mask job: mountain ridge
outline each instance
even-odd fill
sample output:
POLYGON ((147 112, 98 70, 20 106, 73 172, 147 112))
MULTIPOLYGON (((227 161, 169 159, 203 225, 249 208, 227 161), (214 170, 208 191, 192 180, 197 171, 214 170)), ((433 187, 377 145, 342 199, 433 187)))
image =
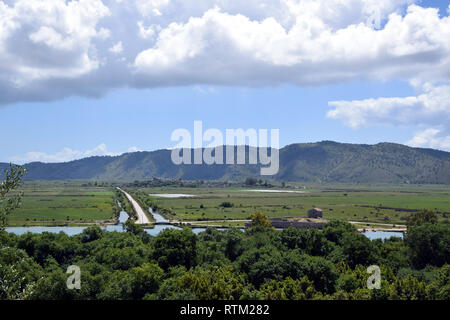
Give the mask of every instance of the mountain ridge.
MULTIPOLYGON (((218 164, 210 165, 174 165, 170 159, 171 150, 167 149, 127 153, 117 156, 97 156, 59 163, 30 162, 24 165, 28 170, 25 180, 54 180, 87 179, 122 181, 145 180, 156 178, 180 178, 184 180, 220 180, 241 181, 248 177, 255 177, 267 180, 317 182, 372 183, 425 183, 450 184, 450 152, 426 148, 415 148, 395 143, 381 142, 373 145, 342 143, 328 141, 290 144, 280 149, 280 170, 275 176, 259 176, 261 165, 222 165, 218 164)), ((0 169, 7 167, 7 163, 0 163, 0 169)), ((246 147, 247 160, 249 149, 254 147, 246 147)))

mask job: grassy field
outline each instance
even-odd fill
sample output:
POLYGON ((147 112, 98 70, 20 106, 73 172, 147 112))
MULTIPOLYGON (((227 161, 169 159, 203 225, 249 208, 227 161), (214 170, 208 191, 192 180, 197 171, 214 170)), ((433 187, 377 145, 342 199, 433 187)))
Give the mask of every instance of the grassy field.
POLYGON ((439 212, 439 220, 448 219, 446 213, 450 213, 450 186, 410 186, 406 187, 382 186, 335 187, 331 186, 320 187, 320 185, 310 189, 290 189, 297 191, 305 191, 305 193, 270 193, 254 192, 241 188, 218 188, 214 189, 202 188, 150 188, 141 190, 148 194, 177 193, 196 195, 192 198, 172 198, 152 197, 158 206, 169 210, 173 214, 170 218, 186 221, 197 220, 248 219, 253 211, 262 211, 270 217, 284 217, 288 216, 299 217, 306 216, 309 209, 315 207, 319 207, 323 210, 325 219, 333 219, 391 224, 404 224, 407 216, 411 214, 411 210, 429 209, 439 212), (225 201, 231 203, 232 207, 223 206, 225 201))
POLYGON ((8 226, 15 226, 44 225, 79 225, 102 222, 116 218, 114 211, 115 206, 113 190, 97 187, 83 187, 74 183, 27 183, 22 189, 24 193, 21 206, 8 216, 8 226))
MULTIPOLYGON (((243 187, 211 188, 192 188, 170 187, 133 189, 125 188, 129 193, 145 195, 160 208, 167 209, 166 217, 174 220, 195 222, 197 224, 243 226, 245 223, 231 220, 248 219, 254 211, 260 211, 271 217, 304 217, 310 208, 319 207, 323 210, 325 219, 333 219, 362 222, 357 227, 364 227, 374 223, 381 223, 389 225, 405 224, 406 217, 415 210, 428 209, 438 212, 439 221, 447 221, 450 213, 450 186, 434 185, 427 186, 359 185, 310 185, 304 186, 299 184, 296 188, 285 189, 293 191, 301 191, 305 193, 271 193, 255 192, 243 187), (165 193, 178 193, 196 195, 192 198, 166 198, 149 196, 149 194, 163 194, 165 193), (223 220, 209 223, 205 220, 223 220)), ((99 187, 72 181, 70 182, 27 182, 23 188, 25 194, 20 208, 14 211, 8 218, 8 226, 53 225, 80 225, 112 222, 115 217, 116 207, 113 187, 99 187)))

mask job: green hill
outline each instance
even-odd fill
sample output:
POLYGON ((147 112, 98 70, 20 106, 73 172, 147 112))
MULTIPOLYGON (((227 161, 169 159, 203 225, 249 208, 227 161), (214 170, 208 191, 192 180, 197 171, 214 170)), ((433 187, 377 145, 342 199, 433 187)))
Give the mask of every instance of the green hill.
MULTIPOLYGON (((381 143, 374 145, 346 144, 327 141, 315 143, 292 144, 280 149, 280 168, 278 174, 274 176, 261 176, 262 179, 270 179, 289 181, 322 182, 367 183, 431 183, 450 184, 450 153, 431 149, 414 148, 398 144, 388 143, 381 143)), ((158 178, 181 178, 185 180, 220 180, 241 181, 250 176, 259 177, 260 165, 176 165, 171 162, 171 150, 159 150, 151 152, 140 152, 128 153, 114 157, 92 157, 65 163, 56 163, 48 164, 37 162, 26 164, 28 171, 26 179, 36 180, 90 179, 131 181, 158 178)), ((0 164, 0 169, 8 166, 5 164, 0 164)))

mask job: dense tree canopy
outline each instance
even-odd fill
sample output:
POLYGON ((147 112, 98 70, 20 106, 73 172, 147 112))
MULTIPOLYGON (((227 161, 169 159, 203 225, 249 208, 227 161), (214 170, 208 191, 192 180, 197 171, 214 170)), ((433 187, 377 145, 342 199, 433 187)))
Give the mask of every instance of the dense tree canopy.
POLYGON ((210 228, 196 236, 190 229, 179 230, 167 229, 153 238, 131 223, 125 226, 126 232, 106 232, 97 227, 88 228, 76 236, 50 233, 15 235, 0 231, 0 299, 450 299, 450 279, 449 226, 444 224, 422 224, 411 228, 404 240, 396 238, 384 241, 378 240, 371 241, 363 235, 358 234, 351 225, 339 222, 330 222, 321 230, 287 228, 282 231, 258 227, 242 231, 235 229, 220 231, 210 228), (374 264, 381 267, 381 289, 367 289, 367 267, 374 264), (69 265, 77 265, 81 271, 81 289, 68 290, 66 283, 69 276, 66 272, 69 265))
POLYGON ((437 214, 430 210, 423 210, 414 213, 407 218, 407 223, 409 227, 418 226, 419 226, 426 223, 436 224, 438 220, 438 218, 437 214))

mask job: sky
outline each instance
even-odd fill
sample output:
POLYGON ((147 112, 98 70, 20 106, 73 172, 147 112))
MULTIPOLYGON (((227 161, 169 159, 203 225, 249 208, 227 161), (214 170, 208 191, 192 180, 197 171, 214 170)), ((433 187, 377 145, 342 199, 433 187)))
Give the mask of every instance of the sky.
POLYGON ((332 140, 337 142, 375 144, 381 142, 391 142, 450 151, 450 6, 448 1, 382 0, 250 0, 246 1, 216 0, 46 0, 0 1, 0 162, 28 163, 33 161, 59 162, 97 155, 112 155, 141 150, 149 151, 176 146, 170 135, 178 127, 193 131, 193 121, 202 120, 204 129, 280 129, 280 146, 293 143, 332 140))

